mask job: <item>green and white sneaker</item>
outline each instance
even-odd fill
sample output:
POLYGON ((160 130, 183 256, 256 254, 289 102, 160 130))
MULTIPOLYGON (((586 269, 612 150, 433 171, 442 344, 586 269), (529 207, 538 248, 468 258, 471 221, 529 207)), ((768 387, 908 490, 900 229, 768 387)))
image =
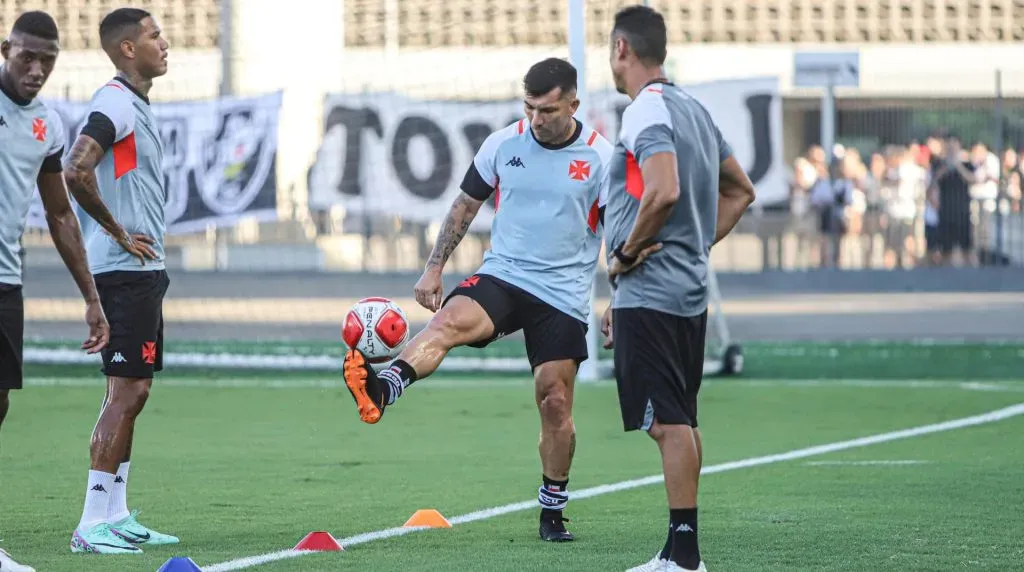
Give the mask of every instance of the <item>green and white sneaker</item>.
POLYGON ((71 551, 75 553, 120 554, 141 554, 142 550, 114 533, 109 523, 100 523, 86 530, 76 529, 71 540, 71 551))
POLYGON ((112 532, 124 540, 132 544, 166 545, 180 543, 177 537, 161 533, 148 528, 139 523, 135 517, 140 511, 134 510, 126 517, 120 521, 110 525, 112 532))

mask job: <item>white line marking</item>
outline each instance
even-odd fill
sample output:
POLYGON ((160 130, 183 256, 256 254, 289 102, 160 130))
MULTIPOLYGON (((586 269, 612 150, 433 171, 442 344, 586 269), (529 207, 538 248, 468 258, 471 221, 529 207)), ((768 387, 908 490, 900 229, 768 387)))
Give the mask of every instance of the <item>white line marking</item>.
MULTIPOLYGON (((1024 382, 1002 381, 969 382, 942 380, 826 380, 726 379, 720 380, 708 379, 705 383, 709 386, 737 386, 759 388, 791 387, 800 388, 828 388, 851 387, 899 389, 956 389, 968 391, 1005 392, 1024 392, 1024 382)), ((156 380, 161 386, 193 388, 250 388, 273 389, 335 389, 341 387, 341 379, 323 379, 311 378, 286 380, 267 378, 230 377, 217 379, 209 378, 184 378, 173 377, 156 380)), ((416 391, 455 388, 461 389, 532 386, 534 380, 520 377, 475 379, 467 377, 462 379, 438 377, 416 383, 416 391)), ((26 386, 39 387, 92 387, 105 385, 105 379, 98 375, 94 377, 32 377, 25 380, 26 386)), ((609 387, 615 384, 610 379, 585 384, 586 387, 609 387)))
MULTIPOLYGON (((704 467, 700 474, 705 475, 771 464, 904 439, 996 422, 1024 414, 1024 402, 1012 406, 982 414, 938 423, 795 450, 783 453, 751 458, 704 467)), ((244 569, 271 562, 311 554, 307 551, 284 550, 277 552, 233 560, 202 568, 206 572, 227 572, 244 569)), ((570 493, 571 500, 578 500, 660 483, 664 480, 662 474, 584 489, 570 493)), ((448 519, 453 526, 492 518, 515 512, 532 509, 538 507, 537 500, 526 501, 485 509, 448 519)), ((396 527, 339 539, 339 543, 345 547, 366 543, 429 529, 419 527, 413 528, 396 527)))
POLYGON ((845 461, 838 460, 834 461, 813 461, 805 462, 804 465, 809 466, 901 466, 927 464, 931 461, 917 460, 875 460, 853 461, 845 461))

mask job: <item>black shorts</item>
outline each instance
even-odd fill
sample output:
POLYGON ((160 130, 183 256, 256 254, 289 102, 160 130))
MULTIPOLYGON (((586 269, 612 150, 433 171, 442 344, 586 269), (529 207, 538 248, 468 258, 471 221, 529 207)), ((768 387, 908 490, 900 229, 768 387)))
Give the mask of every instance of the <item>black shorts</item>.
POLYGON ((495 326, 491 338, 468 345, 478 348, 485 347, 495 340, 523 329, 527 354, 532 369, 543 363, 561 360, 575 360, 577 366, 587 359, 587 324, 551 306, 525 290, 489 275, 477 274, 463 281, 445 298, 445 305, 453 296, 460 295, 469 297, 481 305, 495 326))
POLYGON ((163 300, 169 285, 169 279, 165 270, 152 271, 115 271, 97 274, 94 278, 103 308, 111 328, 110 343, 102 352, 103 373, 110 377, 152 379, 155 373, 162 370, 164 324, 162 310, 163 300))
POLYGON ((697 397, 702 380, 707 321, 707 312, 691 317, 682 317, 645 308, 613 309, 614 369, 617 383, 624 430, 648 430, 656 419, 660 424, 697 426, 697 397))
POLYGON ((23 356, 24 310, 22 286, 18 285, 0 284, 0 390, 22 389, 23 380, 23 372, 22 368, 23 356))

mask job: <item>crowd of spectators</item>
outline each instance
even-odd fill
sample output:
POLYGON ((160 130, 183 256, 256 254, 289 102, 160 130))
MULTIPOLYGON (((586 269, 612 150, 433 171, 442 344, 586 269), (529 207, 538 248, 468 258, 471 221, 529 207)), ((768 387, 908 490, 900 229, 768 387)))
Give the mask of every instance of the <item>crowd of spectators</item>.
POLYGON ((823 148, 814 145, 794 161, 791 183, 790 228, 797 238, 797 256, 803 266, 905 268, 924 265, 975 266, 989 257, 997 209, 1005 217, 1020 215, 1022 203, 1022 154, 1009 147, 998 156, 980 141, 966 149, 955 135, 935 134, 924 141, 878 149, 865 158, 857 148, 834 146, 831 167, 823 148))

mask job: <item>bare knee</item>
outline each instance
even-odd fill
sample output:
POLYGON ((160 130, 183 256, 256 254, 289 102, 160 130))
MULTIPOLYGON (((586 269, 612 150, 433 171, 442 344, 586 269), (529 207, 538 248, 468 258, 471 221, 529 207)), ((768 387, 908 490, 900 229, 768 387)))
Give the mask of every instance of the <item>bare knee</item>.
POLYGON ((548 364, 541 364, 536 373, 536 399, 542 420, 549 424, 560 425, 570 422, 572 406, 572 389, 574 378, 574 370, 570 371, 565 367, 552 366, 547 368, 548 364))
POLYGON ((148 399, 152 383, 152 379, 126 378, 110 378, 110 385, 111 389, 108 401, 108 408, 112 408, 122 415, 128 417, 135 417, 142 411, 148 399))
POLYGON ((669 442, 674 440, 687 438, 693 433, 694 429, 687 425, 677 424, 663 424, 655 420, 647 432, 650 437, 659 443, 669 442))

